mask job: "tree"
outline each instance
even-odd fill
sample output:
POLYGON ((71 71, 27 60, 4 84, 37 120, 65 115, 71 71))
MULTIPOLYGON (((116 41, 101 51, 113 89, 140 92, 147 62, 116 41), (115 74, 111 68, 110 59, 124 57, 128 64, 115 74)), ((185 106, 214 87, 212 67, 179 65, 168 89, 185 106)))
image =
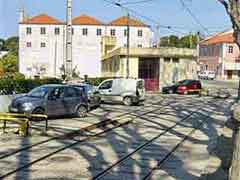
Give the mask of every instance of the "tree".
POLYGON ((0 39, 0 51, 2 51, 6 50, 5 47, 5 40, 4 39, 0 39))
POLYGON ((17 56, 12 53, 9 53, 0 60, 0 68, 3 73, 13 73, 17 72, 17 56))
MULTIPOLYGON (((240 39, 239 35, 240 29, 240 1, 238 0, 218 0, 224 7, 229 16, 232 23, 232 26, 234 31, 233 35, 235 40, 235 42, 238 46, 240 49, 240 39)), ((232 161, 232 165, 229 178, 231 180, 239 180, 240 178, 240 121, 235 121, 235 130, 236 128, 235 135, 235 140, 233 156, 232 161)), ((238 101, 240 98, 240 79, 239 80, 238 97, 238 101)))
POLYGON ((4 44, 4 48, 14 55, 18 56, 18 44, 19 38, 17 37, 11 37, 7 39, 4 44))
POLYGON ((187 48, 196 48, 197 46, 197 35, 194 35, 191 34, 184 36, 180 38, 174 35, 162 37, 160 41, 160 46, 166 47, 170 47, 187 48))
POLYGON ((179 47, 184 48, 196 48, 197 46, 197 35, 194 35, 190 34, 185 36, 184 35, 181 39, 180 37, 179 43, 179 47))
POLYGON ((232 23, 232 26, 234 31, 233 35, 234 34, 235 41, 240 49, 240 42, 238 40, 238 33, 240 29, 240 1, 238 0, 218 0, 224 7, 229 16, 232 23))

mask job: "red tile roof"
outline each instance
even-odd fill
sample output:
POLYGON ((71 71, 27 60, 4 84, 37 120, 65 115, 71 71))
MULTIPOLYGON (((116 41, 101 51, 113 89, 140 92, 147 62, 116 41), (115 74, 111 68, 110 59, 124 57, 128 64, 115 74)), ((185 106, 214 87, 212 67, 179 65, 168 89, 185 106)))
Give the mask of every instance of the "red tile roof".
POLYGON ((22 22, 21 24, 52 24, 54 25, 59 24, 63 24, 63 22, 61 22, 61 21, 49 16, 46 14, 41 14, 36 16, 35 16, 22 22))
POLYGON ((225 43, 234 43, 235 37, 234 39, 233 32, 226 32, 228 33, 224 33, 218 34, 207 39, 202 41, 201 44, 204 45, 216 44, 225 43))
POLYGON ((72 21, 73 25, 102 25, 105 24, 95 18, 93 17, 88 16, 84 14, 78 17, 75 17, 72 21))
MULTIPOLYGON (((109 25, 118 26, 126 26, 128 21, 128 18, 125 16, 118 18, 109 23, 109 25)), ((129 18, 129 25, 132 26, 146 27, 148 25, 146 25, 140 21, 135 19, 129 18)))

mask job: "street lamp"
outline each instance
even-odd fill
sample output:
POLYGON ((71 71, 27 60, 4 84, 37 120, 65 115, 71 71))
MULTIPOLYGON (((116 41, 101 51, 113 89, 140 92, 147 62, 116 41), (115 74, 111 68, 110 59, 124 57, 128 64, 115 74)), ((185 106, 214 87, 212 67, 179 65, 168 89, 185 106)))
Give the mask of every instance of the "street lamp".
POLYGON ((130 16, 128 9, 124 7, 119 3, 115 3, 115 5, 120 7, 121 8, 126 11, 127 17, 127 50, 126 61, 127 59, 126 64, 126 78, 129 78, 129 73, 130 75, 129 70, 129 56, 130 40, 130 26, 129 22, 130 16))

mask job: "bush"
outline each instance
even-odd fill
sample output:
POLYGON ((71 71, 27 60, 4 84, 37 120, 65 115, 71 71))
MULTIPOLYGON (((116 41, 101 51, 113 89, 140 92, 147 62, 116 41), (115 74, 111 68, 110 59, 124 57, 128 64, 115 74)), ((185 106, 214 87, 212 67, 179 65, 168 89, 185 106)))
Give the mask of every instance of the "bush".
POLYGON ((8 75, 6 75, 2 77, 0 77, 0 94, 15 94, 26 93, 33 89, 33 88, 46 84, 61 84, 62 82, 61 80, 53 78, 39 79, 25 79, 21 74, 17 73, 8 75))
POLYGON ((107 79, 109 79, 109 77, 101 77, 97 78, 89 78, 88 77, 87 82, 95 86, 97 86, 102 82, 107 79))

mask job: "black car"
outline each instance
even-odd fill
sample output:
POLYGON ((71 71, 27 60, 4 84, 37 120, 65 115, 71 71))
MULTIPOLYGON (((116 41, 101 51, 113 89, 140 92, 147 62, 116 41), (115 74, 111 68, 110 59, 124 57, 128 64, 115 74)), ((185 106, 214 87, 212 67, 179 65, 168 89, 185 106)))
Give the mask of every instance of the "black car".
POLYGON ((162 93, 166 94, 170 94, 177 93, 177 88, 185 82, 187 80, 182 80, 184 81, 180 81, 173 85, 164 87, 162 89, 162 93))
POLYGON ((187 80, 179 81, 179 82, 171 86, 163 87, 162 92, 165 93, 169 94, 176 93, 183 94, 196 93, 194 92, 199 93, 199 92, 201 89, 202 88, 201 83, 199 80, 193 80, 189 79, 187 80))

